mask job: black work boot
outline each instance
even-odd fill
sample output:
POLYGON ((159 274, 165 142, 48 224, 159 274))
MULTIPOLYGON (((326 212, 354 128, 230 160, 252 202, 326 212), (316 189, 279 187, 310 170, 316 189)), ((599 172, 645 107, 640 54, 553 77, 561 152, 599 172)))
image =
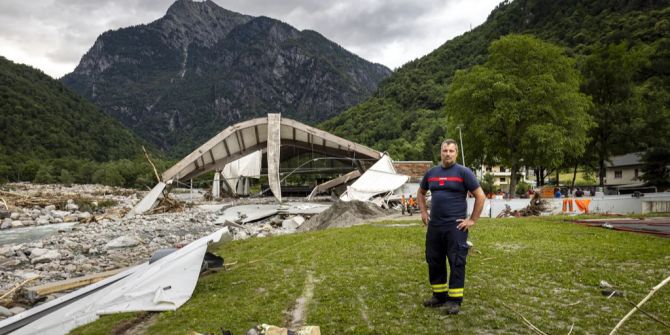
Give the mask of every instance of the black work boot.
POLYGON ((424 307, 435 308, 437 308, 442 306, 445 304, 445 300, 442 300, 436 297, 437 296, 432 296, 432 297, 428 299, 423 302, 424 307))
POLYGON ((460 310, 460 303, 453 301, 446 301, 444 305, 445 306, 445 310, 447 314, 452 315, 458 314, 460 310))

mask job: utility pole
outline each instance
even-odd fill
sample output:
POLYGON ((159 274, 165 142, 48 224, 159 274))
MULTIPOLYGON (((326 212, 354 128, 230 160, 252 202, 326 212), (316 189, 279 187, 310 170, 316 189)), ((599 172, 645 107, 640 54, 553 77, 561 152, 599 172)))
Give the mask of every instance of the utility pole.
POLYGON ((465 164, 465 159, 464 148, 462 138, 462 133, 461 131, 462 125, 459 124, 456 128, 459 130, 460 145, 461 147, 460 149, 461 153, 463 166, 467 166, 465 164))

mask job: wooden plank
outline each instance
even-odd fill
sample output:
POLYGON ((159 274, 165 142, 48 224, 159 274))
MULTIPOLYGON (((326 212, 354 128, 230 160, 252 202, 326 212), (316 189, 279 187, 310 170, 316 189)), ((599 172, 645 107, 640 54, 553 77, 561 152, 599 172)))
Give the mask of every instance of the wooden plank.
POLYGON ((54 293, 60 292, 77 288, 92 284, 117 274, 128 269, 129 268, 122 268, 99 273, 82 276, 65 280, 31 287, 22 289, 23 293, 26 297, 33 298, 39 297, 54 293))

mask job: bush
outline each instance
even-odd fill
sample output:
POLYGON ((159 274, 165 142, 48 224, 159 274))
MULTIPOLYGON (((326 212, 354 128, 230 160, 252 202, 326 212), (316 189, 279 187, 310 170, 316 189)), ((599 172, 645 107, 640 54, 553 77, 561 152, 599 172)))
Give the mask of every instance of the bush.
POLYGON ((67 186, 70 186, 75 181, 74 177, 70 171, 66 169, 61 169, 60 175, 59 178, 59 182, 67 186))
POLYGON ((92 179, 93 183, 106 185, 111 186, 124 186, 124 180, 123 176, 119 172, 119 171, 114 168, 106 166, 97 170, 93 175, 92 179))
POLYGON ((51 166, 49 165, 42 165, 37 172, 33 181, 34 183, 43 184, 55 183, 55 178, 52 176, 51 171, 51 166))
POLYGON ((531 187, 532 186, 528 183, 521 181, 516 185, 516 194, 519 195, 527 194, 528 191, 531 187))
POLYGON ((494 189, 494 177, 491 173, 486 173, 483 177, 483 178, 480 182, 480 186, 481 186, 485 194, 493 193, 494 189))

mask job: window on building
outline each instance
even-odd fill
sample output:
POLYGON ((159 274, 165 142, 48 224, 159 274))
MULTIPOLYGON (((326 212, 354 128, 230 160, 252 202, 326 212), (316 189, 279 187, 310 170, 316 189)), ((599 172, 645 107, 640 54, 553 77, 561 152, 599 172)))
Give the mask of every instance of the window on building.
POLYGON ((635 168, 634 173, 635 178, 638 178, 639 176, 639 171, 640 170, 636 169, 635 168))
POLYGON ((486 167, 486 171, 488 172, 492 172, 492 167, 486 167))
POLYGON ((506 172, 506 168, 501 166, 499 170, 501 172, 506 172))
POLYGON ((621 179, 622 177, 622 171, 620 170, 615 170, 614 173, 614 178, 617 179, 621 179))
POLYGON ((505 177, 501 177, 500 180, 500 182, 504 183, 505 181, 506 183, 506 178, 505 177))

